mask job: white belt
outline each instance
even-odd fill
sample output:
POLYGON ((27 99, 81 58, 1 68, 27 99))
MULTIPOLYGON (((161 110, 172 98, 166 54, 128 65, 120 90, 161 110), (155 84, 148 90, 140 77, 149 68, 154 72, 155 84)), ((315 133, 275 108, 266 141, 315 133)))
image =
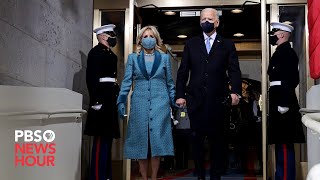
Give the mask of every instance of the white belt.
POLYGON ((115 78, 105 77, 104 78, 100 78, 99 81, 100 82, 116 82, 116 79, 115 78))
POLYGON ((281 85, 281 81, 271 81, 270 83, 270 87, 271 86, 281 85))

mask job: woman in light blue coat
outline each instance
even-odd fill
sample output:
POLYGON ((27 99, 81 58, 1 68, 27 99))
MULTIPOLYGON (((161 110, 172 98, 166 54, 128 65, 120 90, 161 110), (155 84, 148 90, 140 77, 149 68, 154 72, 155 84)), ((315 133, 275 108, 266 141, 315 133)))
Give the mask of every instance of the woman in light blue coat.
POLYGON ((162 43, 159 33, 154 26, 143 27, 137 37, 137 49, 136 53, 130 54, 127 61, 125 73, 117 103, 120 118, 124 118, 125 108, 125 104, 127 100, 127 96, 132 86, 133 89, 130 105, 130 112, 124 148, 124 154, 126 159, 138 159, 140 170, 143 180, 147 180, 148 157, 151 156, 152 175, 150 179, 156 180, 161 156, 173 156, 174 152, 171 125, 170 107, 174 106, 175 98, 175 90, 174 83, 172 78, 170 60, 168 55, 163 53, 159 50, 162 43))

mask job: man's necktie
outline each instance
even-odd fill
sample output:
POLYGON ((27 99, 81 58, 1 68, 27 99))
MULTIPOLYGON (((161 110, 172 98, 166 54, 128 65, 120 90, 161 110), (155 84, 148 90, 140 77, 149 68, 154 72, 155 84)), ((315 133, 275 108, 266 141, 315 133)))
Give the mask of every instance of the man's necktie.
POLYGON ((209 54, 211 48, 210 39, 211 39, 209 36, 206 40, 206 45, 207 53, 209 54))

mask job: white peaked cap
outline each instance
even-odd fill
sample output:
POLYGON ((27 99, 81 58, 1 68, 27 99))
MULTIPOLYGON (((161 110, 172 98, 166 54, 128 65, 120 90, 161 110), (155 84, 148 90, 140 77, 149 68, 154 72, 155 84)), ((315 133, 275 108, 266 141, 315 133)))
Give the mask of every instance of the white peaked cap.
POLYGON ((114 28, 117 27, 113 24, 107 24, 109 25, 105 25, 97 28, 92 31, 98 35, 108 31, 114 31, 114 28))
POLYGON ((270 25, 273 27, 271 28, 279 29, 284 31, 291 32, 294 30, 294 27, 288 24, 284 23, 276 22, 272 22, 270 25))

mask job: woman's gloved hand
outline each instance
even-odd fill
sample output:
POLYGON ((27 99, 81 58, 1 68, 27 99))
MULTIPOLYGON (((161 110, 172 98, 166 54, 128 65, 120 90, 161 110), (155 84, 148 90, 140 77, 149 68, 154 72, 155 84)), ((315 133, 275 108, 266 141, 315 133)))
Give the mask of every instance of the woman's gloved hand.
POLYGON ((120 118, 123 119, 124 119, 125 115, 125 107, 124 103, 119 103, 118 106, 118 113, 120 118))

